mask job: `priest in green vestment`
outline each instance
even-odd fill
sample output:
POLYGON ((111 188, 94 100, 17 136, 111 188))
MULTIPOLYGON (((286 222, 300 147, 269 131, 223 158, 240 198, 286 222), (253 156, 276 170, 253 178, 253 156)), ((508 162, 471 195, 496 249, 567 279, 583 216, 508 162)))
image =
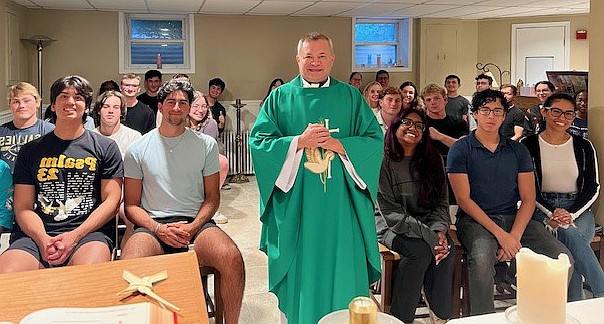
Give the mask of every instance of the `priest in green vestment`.
POLYGON ((310 33, 299 41, 297 59, 300 73, 298 77, 274 90, 265 101, 253 127, 249 142, 260 195, 260 214, 262 225, 260 249, 268 255, 269 289, 278 297, 280 309, 290 324, 301 323, 316 324, 321 317, 333 311, 347 308, 350 301, 357 296, 369 296, 369 285, 380 277, 380 263, 373 212, 383 151, 383 135, 375 117, 358 90, 329 76, 335 59, 331 40, 323 34, 310 33))

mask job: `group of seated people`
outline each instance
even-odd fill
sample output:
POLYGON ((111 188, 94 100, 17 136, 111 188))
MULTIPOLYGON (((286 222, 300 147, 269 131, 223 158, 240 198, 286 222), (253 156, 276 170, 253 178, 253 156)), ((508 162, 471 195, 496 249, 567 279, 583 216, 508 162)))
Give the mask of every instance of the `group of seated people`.
MULTIPOLYGON (((194 249, 201 266, 211 266, 221 273, 220 288, 223 299, 225 321, 237 323, 241 307, 245 280, 243 260, 237 244, 211 220, 219 207, 221 182, 225 181, 220 171, 221 158, 216 138, 224 122, 223 118, 217 122, 209 116, 209 98, 194 90, 188 78, 180 77, 157 85, 156 98, 160 121, 144 133, 120 123, 132 113, 131 98, 135 97, 140 79, 127 74, 122 81, 121 92, 114 89, 102 92, 93 105, 93 91, 89 82, 81 76, 73 75, 57 79, 50 88, 50 108, 56 117, 53 124, 37 118, 36 112, 41 102, 39 91, 29 83, 21 82, 9 89, 8 102, 14 119, 0 127, 0 148, 2 155, 0 162, 0 225, 3 231, 11 231, 10 244, 0 258, 0 274, 53 267, 110 261, 115 244, 116 214, 133 225, 132 230, 121 239, 121 259, 130 259, 194 249), (92 132, 83 128, 90 111, 100 124, 92 132)), ((145 105, 138 107, 144 111, 152 109, 145 105)), ((131 123, 140 127, 145 123, 131 123)))
MULTIPOLYGON (((522 246, 553 258, 564 252, 571 260, 572 266, 569 272, 568 301, 584 299, 583 282, 587 285, 595 297, 604 297, 604 272, 590 246, 595 233, 595 222, 591 207, 599 193, 598 166, 594 147, 584 134, 572 130, 579 115, 585 119, 587 94, 584 90, 574 96, 551 90, 536 108, 539 116, 532 121, 534 128, 526 132, 513 128, 523 126, 531 109, 519 111, 520 121, 506 121, 512 113, 517 88, 506 84, 500 89, 491 89, 488 79, 482 89, 483 74, 477 78, 477 90, 472 97, 467 116, 457 116, 449 112, 450 88, 459 88, 459 77, 450 74, 445 80, 446 89, 436 84, 425 85, 420 96, 406 94, 404 88, 416 90, 412 83, 406 81, 399 89, 383 85, 378 77, 365 87, 365 96, 385 134, 384 155, 380 173, 376 215, 376 225, 380 242, 402 256, 393 278, 391 314, 408 324, 413 321, 422 287, 434 322, 443 322, 451 317, 454 246, 447 232, 451 224, 449 205, 458 205, 456 228, 458 237, 467 254, 470 310, 472 315, 494 312, 494 288, 495 266, 500 262, 512 263, 507 278, 513 281, 514 257, 522 246), (511 132, 502 132, 506 124, 511 125, 511 132), (475 120, 475 128, 471 130, 468 121, 475 120)), ((542 81, 535 88, 549 87, 547 81, 542 81)), ((459 111, 468 110, 463 102, 459 111)))
MULTIPOLYGON (((385 135, 384 156, 380 172, 376 219, 379 241, 403 256, 394 276, 392 314, 405 322, 412 322, 422 288, 435 319, 450 319, 454 246, 447 232, 451 224, 449 205, 458 204, 457 234, 468 255, 470 314, 493 313, 494 264, 511 261, 523 245, 553 258, 566 252, 573 262, 568 291, 568 300, 584 299, 583 278, 595 297, 604 297, 604 273, 590 247, 596 225, 590 208, 600 192, 595 150, 586 136, 586 124, 575 123, 578 118, 587 118, 587 93, 583 91, 574 97, 553 91, 545 80, 535 86, 541 105, 521 112, 522 121, 512 111, 517 89, 510 84, 495 90, 483 86, 482 74, 478 76, 471 103, 456 93, 461 83, 455 74, 445 77, 445 88, 431 83, 419 91, 409 80, 397 88, 389 86, 387 72, 382 70, 362 91, 385 135), (511 132, 503 133, 504 125, 511 125, 511 132), (477 122, 474 130, 469 125, 471 119, 477 122)), ((216 99, 225 88, 221 79, 210 80, 208 97, 195 90, 184 75, 161 84, 161 76, 152 71, 144 76, 147 92, 137 97, 141 78, 126 74, 118 87, 117 82, 104 83, 94 105, 91 84, 81 76, 66 76, 55 81, 49 90, 54 124, 35 117, 41 98, 36 88, 24 81, 10 88, 7 100, 14 119, 0 127, 0 230, 12 231, 9 248, 0 257, 0 274, 58 266, 109 261, 113 251, 116 213, 131 226, 122 241, 121 258, 128 259, 188 250, 192 243, 200 264, 220 270, 226 322, 238 322, 244 284, 244 263, 236 244, 212 220, 219 206, 220 189, 226 178, 225 157, 219 154, 219 135, 224 129, 226 110, 216 99), (89 113, 96 118, 94 131, 84 130, 89 113)), ((267 95, 285 81, 276 78, 269 86, 267 95)), ((351 81, 360 90, 359 74, 351 74, 351 81)))

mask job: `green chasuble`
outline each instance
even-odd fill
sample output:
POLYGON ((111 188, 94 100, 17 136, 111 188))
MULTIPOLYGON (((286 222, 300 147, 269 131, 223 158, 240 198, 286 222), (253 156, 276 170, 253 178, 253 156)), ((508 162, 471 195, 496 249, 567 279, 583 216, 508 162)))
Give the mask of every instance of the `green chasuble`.
POLYGON ((263 222, 260 249, 268 255, 269 289, 279 298, 279 306, 290 324, 302 323, 315 324, 323 316, 333 311, 347 308, 350 301, 357 296, 368 296, 369 284, 380 278, 380 263, 374 219, 374 208, 383 149, 383 135, 374 115, 357 89, 331 78, 329 87, 303 88, 302 79, 298 77, 274 90, 262 106, 250 136, 250 148, 260 194, 260 217, 263 222), (340 129, 331 135, 340 140, 355 171, 366 185, 365 189, 360 188, 346 169, 338 153, 331 162, 331 178, 327 179, 306 169, 303 164, 308 160, 304 150, 295 178, 294 186, 287 193, 278 188, 275 183, 284 165, 289 147, 295 136, 302 134, 309 124, 329 119, 328 129, 340 129))

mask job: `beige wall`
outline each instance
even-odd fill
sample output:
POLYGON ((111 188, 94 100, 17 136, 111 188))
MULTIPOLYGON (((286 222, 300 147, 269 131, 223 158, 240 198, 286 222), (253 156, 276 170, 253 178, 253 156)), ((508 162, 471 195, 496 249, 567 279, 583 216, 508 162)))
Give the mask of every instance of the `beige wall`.
MULTIPOLYGON (((588 121, 589 127, 589 138, 593 143, 600 159, 599 168, 599 175, 604 174, 604 165, 602 162, 604 151, 604 128, 602 128, 604 121, 604 94, 601 90, 600 86, 604 83, 604 58, 600 55, 591 55, 589 63, 589 117, 588 121)), ((592 28, 588 30, 588 38, 590 39, 589 50, 592 53, 604 53, 604 29, 600 28, 592 28)), ((592 27, 600 26, 604 18, 604 1, 591 0, 589 20, 592 27)), ((604 226, 604 208, 602 208, 602 199, 599 198, 594 209, 597 223, 604 226)), ((602 175, 599 179, 602 180, 602 175)))
MULTIPOLYGON (((118 66, 117 21, 117 13, 111 12, 37 10, 36 10, 27 10, 26 18, 22 23, 22 36, 27 37, 38 34, 45 35, 57 40, 43 49, 43 103, 49 103, 49 90, 52 83, 58 78, 66 75, 75 74, 81 75, 91 82, 95 91, 103 80, 117 77, 118 66)), ((30 68, 23 79, 37 82, 37 64, 36 52, 33 48, 28 51, 27 62, 30 68)))
MULTIPOLYGON (((351 20, 347 18, 299 17, 285 17, 263 16, 247 17, 223 15, 217 16, 195 15, 196 73, 190 75, 194 84, 202 91, 207 91, 207 82, 214 77, 221 77, 228 85, 222 100, 230 100, 235 98, 254 99, 262 99, 272 78, 279 77, 288 80, 295 76, 297 72, 295 61, 297 39, 312 29, 326 33, 332 37, 337 58, 333 73, 336 78, 347 80, 351 67, 351 20)), ((44 84, 46 88, 59 77, 69 74, 79 74, 87 78, 93 84, 96 92, 101 82, 107 79, 119 80, 118 65, 118 13, 112 12, 68 11, 46 10, 28 10, 27 20, 24 24, 25 34, 45 34, 58 40, 44 51, 44 84)), ((37 77, 34 69, 26 78, 32 80, 37 77)), ((28 63, 35 66, 35 60, 28 63)))
MULTIPOLYGON (((195 15, 196 73, 191 75, 194 84, 202 91, 207 91, 207 82, 214 77, 221 77, 228 85, 222 100, 231 100, 235 98, 263 99, 271 80, 278 76, 288 81, 296 75, 295 51, 298 39, 312 29, 326 33, 333 39, 336 58, 333 74, 338 79, 347 81, 352 67, 352 25, 351 18, 321 17, 247 16, 223 15, 195 15)), ((118 79, 118 14, 114 12, 66 11, 54 10, 27 10, 27 15, 22 24, 22 35, 44 34, 58 40, 44 50, 44 87, 48 88, 54 80, 67 74, 81 74, 97 87, 106 79, 118 79)), ((392 84, 398 85, 407 80, 417 81, 417 74, 419 63, 419 46, 415 45, 413 60, 415 69, 411 72, 391 73, 392 84)), ((31 67, 22 78, 36 81, 35 56, 33 51, 26 63, 31 67)), ((375 73, 364 73, 364 84, 374 79, 375 73)), ((416 27, 413 37, 417 45, 420 30, 416 27)))
POLYGON ((195 23, 196 35, 196 75, 192 78, 202 91, 207 90, 207 82, 214 77, 220 77, 228 84, 224 99, 242 98, 247 99, 262 99, 266 93, 270 81, 276 77, 280 77, 287 81, 294 77, 298 71, 295 59, 297 42, 300 37, 313 30, 328 34, 333 39, 336 61, 332 73, 336 78, 347 81, 351 70, 351 19, 347 18, 257 16, 251 17, 215 15, 216 16, 196 15, 195 23))
MULTIPOLYGON (((483 63, 492 62, 498 65, 504 70, 511 70, 511 32, 512 24, 523 24, 530 23, 570 21, 571 40, 570 57, 570 70, 587 70, 589 57, 589 40, 575 40, 575 31, 579 29, 587 29, 589 15, 562 15, 560 16, 532 17, 513 19, 496 19, 480 20, 478 23, 478 44, 480 44, 478 51, 478 61, 483 63)), ((504 76, 504 82, 510 81, 508 76, 504 76)), ((511 80, 514 84, 518 80, 511 80)))
MULTIPOLYGON (((0 44, 4 44, 3 45, 0 49, 0 82, 2 82, 2 86, 0 88, 0 102, 3 102, 0 106, 0 111, 7 109, 6 100, 7 90, 11 84, 10 80, 7 80, 7 68, 8 60, 7 49, 4 45, 7 43, 5 28, 7 23, 6 10, 10 10, 18 16, 22 21, 26 14, 26 10, 22 7, 14 4, 13 2, 5 0, 0 0, 0 26, 2 26, 0 34, 0 44)), ((25 61, 25 55, 28 50, 35 51, 34 47, 29 45, 19 44, 17 48, 10 50, 16 51, 16 57, 19 62, 18 63, 19 69, 18 76, 26 75, 28 66, 25 61)), ((22 30, 20 30, 20 38, 27 38, 28 37, 23 37, 22 30)))
MULTIPOLYGON (((219 76, 227 82, 227 90, 221 100, 231 100, 238 97, 245 99, 262 99, 271 80, 277 76, 289 80, 298 72, 294 59, 297 39, 312 28, 327 33, 333 38, 337 57, 333 72, 336 78, 346 81, 351 70, 351 57, 352 27, 350 18, 216 15, 195 15, 196 73, 191 75, 193 82, 200 90, 206 91, 208 79, 219 76)), ((407 80, 414 81, 420 88, 428 82, 442 84, 442 80, 448 73, 457 73, 462 79, 461 93, 468 96, 473 92, 473 79, 476 74, 475 62, 493 62, 505 69, 510 69, 511 23, 521 23, 570 20, 573 34, 576 29, 587 28, 588 15, 535 18, 488 20, 414 19, 413 72, 391 73, 391 84, 398 85, 407 80), (448 67, 430 74, 430 81, 423 73, 434 66, 426 57, 430 42, 440 42, 425 37, 424 30, 431 25, 451 26, 457 30, 456 59, 455 69, 448 67)), ((44 50, 44 99, 48 102, 48 88, 56 78, 69 74, 80 74, 89 79, 96 90, 101 82, 107 79, 119 79, 118 66, 118 14, 114 12, 70 11, 21 9, 24 13, 21 22, 21 37, 25 38, 35 34, 44 34, 58 40, 44 50)), ((589 41, 577 41, 573 39, 571 43, 571 69, 587 70, 589 41)), ((35 48, 22 45, 22 79, 36 83, 37 79, 35 48)), ((363 73, 364 84, 374 79, 375 73, 363 73)), ((8 1, 0 0, 0 7, 8 1)))

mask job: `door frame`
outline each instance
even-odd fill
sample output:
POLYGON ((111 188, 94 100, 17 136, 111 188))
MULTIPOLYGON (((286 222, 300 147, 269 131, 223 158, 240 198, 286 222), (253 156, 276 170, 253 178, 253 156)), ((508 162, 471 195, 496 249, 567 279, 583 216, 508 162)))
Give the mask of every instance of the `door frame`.
POLYGON ((517 52, 517 43, 516 34, 519 29, 534 28, 559 27, 564 27, 565 32, 564 35, 564 50, 565 54, 564 63, 564 70, 568 70, 570 65, 570 21, 564 21, 560 22, 549 22, 539 23, 517 24, 512 24, 511 29, 511 47, 512 51, 511 56, 511 79, 514 83, 518 78, 518 74, 516 70, 517 52))

